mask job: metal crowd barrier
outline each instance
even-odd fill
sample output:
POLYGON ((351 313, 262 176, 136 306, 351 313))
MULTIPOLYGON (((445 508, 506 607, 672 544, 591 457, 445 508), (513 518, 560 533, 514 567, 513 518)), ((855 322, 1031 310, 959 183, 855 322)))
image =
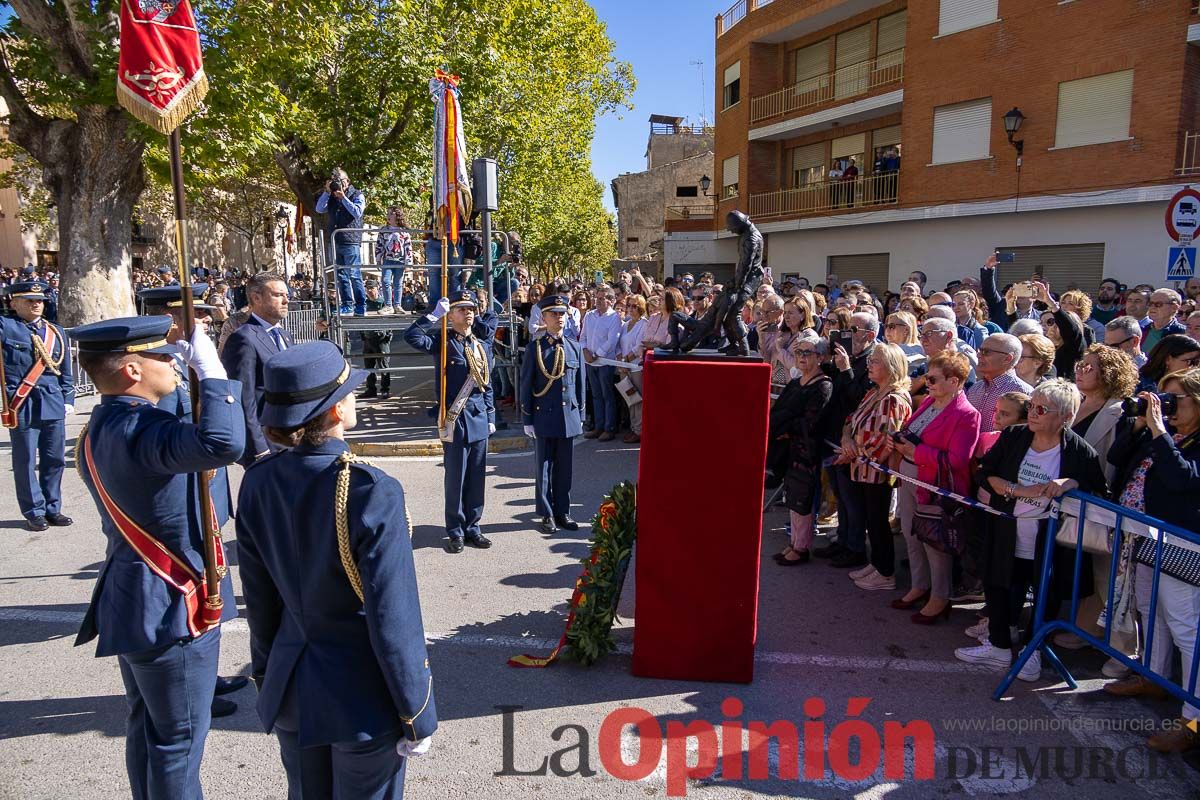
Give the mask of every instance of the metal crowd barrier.
POLYGON ((323 309, 310 303, 302 304, 309 307, 295 308, 296 303, 289 303, 289 309, 283 325, 293 336, 296 343, 314 341, 321 338, 321 333, 316 325, 323 315, 323 309))
POLYGON ((72 374, 75 382, 75 391, 76 397, 92 395, 97 391, 86 372, 80 368, 78 357, 78 344, 72 340, 70 341, 72 374))
POLYGON ((1076 681, 1047 642, 1048 638, 1059 631, 1069 632, 1185 703, 1200 708, 1200 698, 1197 694, 1197 669, 1200 665, 1200 654, 1195 654, 1190 665, 1183 664, 1182 685, 1175 684, 1169 675, 1156 674, 1151 668, 1162 567, 1163 543, 1170 543, 1188 550, 1200 551, 1200 534, 1105 500, 1077 491, 1072 491, 1063 496, 1062 510, 1078 517, 1069 615, 1064 619, 1045 619, 1045 608, 1053 574, 1053 553, 1060 521, 1057 516, 1050 516, 1042 554, 1043 562, 1037 585, 1036 603, 1032 620, 1033 635, 993 694, 993 700, 1000 700, 1030 657, 1039 650, 1072 690, 1077 688, 1076 681), (1141 621, 1146 633, 1141 659, 1135 661, 1111 645, 1114 618, 1113 607, 1122 544, 1127 536, 1148 537, 1156 542, 1148 619, 1141 621), (1085 521, 1100 524, 1112 530, 1112 558, 1107 584, 1103 640, 1080 628, 1075 621, 1079 610, 1085 521))

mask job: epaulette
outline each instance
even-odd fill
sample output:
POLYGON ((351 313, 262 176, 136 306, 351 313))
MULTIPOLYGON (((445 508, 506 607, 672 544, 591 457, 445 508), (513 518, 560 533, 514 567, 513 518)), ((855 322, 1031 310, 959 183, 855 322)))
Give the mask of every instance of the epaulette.
POLYGON ((256 460, 245 468, 248 471, 277 457, 288 451, 289 450, 284 449, 272 453, 256 460))

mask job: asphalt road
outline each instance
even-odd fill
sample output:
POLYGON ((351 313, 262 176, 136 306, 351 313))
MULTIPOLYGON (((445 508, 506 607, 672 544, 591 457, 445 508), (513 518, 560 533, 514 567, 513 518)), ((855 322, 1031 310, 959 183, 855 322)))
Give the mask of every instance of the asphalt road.
MULTIPOLYGON (((1081 685, 1074 693, 1048 671, 1038 684, 1019 683, 1001 704, 989 698, 1000 676, 954 661, 952 650, 969 642, 961 631, 976 620, 971 610, 956 610, 949 624, 920 630, 887 606, 891 593, 863 593, 825 563, 786 570, 764 563, 755 679, 749 686, 641 679, 630 676, 634 583, 627 582, 616 653, 590 669, 565 661, 545 670, 513 669, 504 663, 512 654, 546 652, 562 632, 565 605, 587 548, 588 529, 547 537, 533 528, 532 454, 490 455, 484 531, 496 542, 494 549, 451 556, 441 549, 441 472, 438 458, 380 459, 375 462, 402 481, 408 497, 440 722, 431 753, 410 763, 407 788, 410 798, 646 798, 684 791, 692 797, 919 798, 954 796, 1170 800, 1200 796, 1198 772, 1181 757, 1149 760, 1140 726, 1177 714, 1175 704, 1109 700, 1098 693, 1100 657, 1094 653, 1065 654, 1081 685), (623 707, 638 706, 656 717, 660 729, 725 720, 721 705, 730 696, 744 704, 739 720, 819 722, 839 754, 850 698, 870 698, 856 717, 867 722, 867 745, 852 744, 848 764, 868 758, 866 777, 850 780, 836 752, 819 778, 786 778, 787 750, 772 743, 766 750, 769 778, 736 779, 732 759, 710 777, 685 781, 681 758, 694 765, 709 752, 675 734, 657 764, 650 747, 645 778, 625 781, 609 774, 616 758, 632 765, 643 757, 632 729, 603 749, 599 733, 606 714, 623 707), (870 731, 916 720, 927 720, 933 733, 934 778, 916 781, 911 753, 899 778, 874 765, 870 731), (821 717, 806 717, 804 701, 819 697, 827 709, 821 717), (565 751, 546 764, 566 776, 533 774, 556 751, 565 751)), ((65 474, 65 511, 77 519, 73 527, 34 534, 22 529, 10 478, 0 486, 0 798, 109 798, 129 796, 123 766, 124 699, 115 659, 95 659, 93 646, 71 646, 105 550, 95 509, 72 468, 65 474)), ((202 777, 208 798, 284 798, 287 794, 274 740, 260 730, 250 688, 232 696, 240 705, 237 715, 216 721, 207 745, 202 777)), ((588 520, 612 483, 636 476, 638 451, 627 445, 581 441, 576 450, 575 517, 588 520)), ((242 619, 223 629, 222 675, 248 672, 248 633, 242 619)), ((764 555, 780 549, 786 513, 776 509, 765 515, 764 555)), ((83 400, 68 430, 72 440, 92 404, 83 400)))

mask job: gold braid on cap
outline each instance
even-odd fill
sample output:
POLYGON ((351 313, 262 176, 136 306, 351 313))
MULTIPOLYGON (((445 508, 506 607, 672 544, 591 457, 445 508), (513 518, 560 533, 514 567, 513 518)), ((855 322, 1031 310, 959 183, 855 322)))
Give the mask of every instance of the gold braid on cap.
POLYGON ((548 371, 544 362, 540 342, 535 349, 537 366, 547 382, 541 391, 532 393, 534 397, 539 398, 546 395, 554 383, 565 375, 565 352, 560 342, 556 342, 553 368, 548 371))
MULTIPOLYGON (((335 520, 339 557, 350 584, 360 601, 364 601, 364 596, 360 573, 354 560, 349 538, 348 502, 351 465, 355 463, 369 465, 369 461, 358 457, 349 452, 344 452, 338 457, 339 470, 336 481, 335 496, 335 520)), ((412 532, 411 518, 405 501, 403 509, 406 523, 411 538, 412 532)))
MULTIPOLYGON (((60 376, 61 372, 59 368, 65 356, 66 352, 65 339, 60 333, 56 338, 61 342, 63 342, 62 353, 57 360, 53 359, 50 353, 46 352, 45 343, 35 331, 31 336, 31 340, 33 349, 48 371, 56 376, 60 376)), ((53 323, 46 322, 47 326, 53 323)))

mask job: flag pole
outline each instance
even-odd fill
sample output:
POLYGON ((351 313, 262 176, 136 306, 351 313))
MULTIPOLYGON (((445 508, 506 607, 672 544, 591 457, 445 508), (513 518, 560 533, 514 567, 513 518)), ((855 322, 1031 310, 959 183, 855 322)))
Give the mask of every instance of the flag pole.
MULTIPOLYGON (((443 432, 445 428, 446 411, 447 378, 446 373, 448 345, 448 313, 441 317, 440 387, 439 420, 439 433, 443 432)), ((445 233, 445 226, 443 226, 441 241, 441 296, 448 298, 448 239, 445 233)))
MULTIPOLYGON (((195 316, 193 294, 188 266, 186 206, 181 151, 180 128, 176 127, 169 135, 169 148, 174 199, 177 268, 181 294, 184 338, 190 341, 195 327, 195 316)), ((203 534, 203 557, 207 592, 203 612, 204 621, 210 625, 219 624, 222 615, 223 601, 220 591, 221 576, 217 564, 217 534, 211 512, 212 507, 209 482, 205 471, 195 474, 200 502, 200 517, 203 534)), ((189 385, 193 422, 198 424, 200 419, 199 376, 189 367, 189 385)))

